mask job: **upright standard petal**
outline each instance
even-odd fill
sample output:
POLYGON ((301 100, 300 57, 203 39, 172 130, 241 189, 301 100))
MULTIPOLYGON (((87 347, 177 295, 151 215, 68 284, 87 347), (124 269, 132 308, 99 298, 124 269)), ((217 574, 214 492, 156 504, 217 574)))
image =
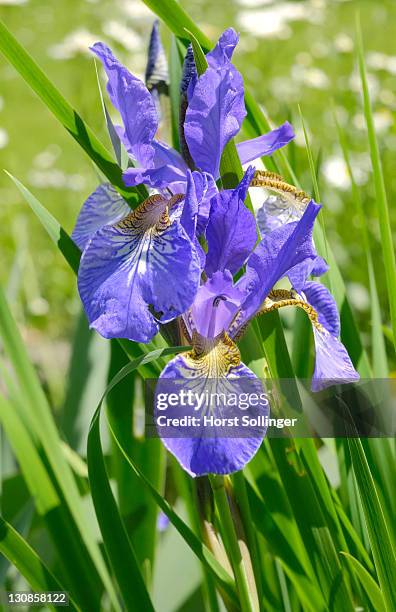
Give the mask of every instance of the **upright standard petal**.
POLYGON ((275 151, 289 143, 295 136, 292 126, 289 122, 285 122, 283 125, 263 135, 237 144, 237 148, 241 163, 245 164, 263 156, 267 156, 272 155, 275 151))
POLYGON ((112 103, 119 112, 121 116, 124 128, 118 132, 128 152, 141 166, 149 166, 155 153, 151 144, 158 128, 158 120, 155 102, 143 82, 130 73, 114 56, 109 48, 104 43, 95 43, 91 49, 101 61, 108 76, 107 89, 112 103))
MULTIPOLYGON (((201 403, 200 411, 191 410, 198 420, 198 425, 181 429, 177 427, 156 427, 165 446, 176 458, 184 470, 194 477, 209 474, 229 474, 242 469, 252 458, 260 446, 266 431, 266 425, 261 423, 247 427, 244 431, 237 425, 232 429, 225 424, 216 425, 216 421, 211 421, 209 417, 223 419, 232 418, 241 413, 237 408, 224 405, 212 405, 211 397, 222 395, 226 398, 233 394, 239 397, 242 392, 246 395, 254 391, 258 395, 263 392, 263 387, 252 371, 240 362, 238 347, 223 333, 220 337, 210 340, 202 338, 195 339, 195 348, 189 353, 177 356, 169 362, 162 373, 157 385, 156 394, 172 391, 178 393, 191 391, 198 396, 209 399, 201 403)), ((264 405, 249 406, 247 414, 254 414, 255 418, 261 417, 264 421, 269 412, 268 402, 264 405)), ((186 409, 180 411, 177 405, 176 410, 178 415, 187 414, 186 409)))
POLYGON ((152 196, 118 224, 102 228, 92 238, 83 254, 78 277, 79 292, 91 326, 106 338, 120 337, 147 343, 158 331, 160 322, 168 322, 185 311, 191 304, 198 288, 200 273, 199 259, 195 248, 177 219, 172 222, 167 213, 173 202, 159 196, 152 196))
POLYGON ((233 275, 240 269, 252 251, 257 239, 256 221, 253 214, 246 208, 244 201, 248 187, 254 173, 254 168, 249 168, 241 182, 235 190, 225 190, 220 192, 211 200, 211 210, 208 225, 206 231, 206 237, 208 245, 208 250, 206 260, 206 272, 210 275, 218 270, 222 271, 229 270, 233 275))
POLYGON ((231 62, 232 55, 239 40, 239 36, 233 28, 228 28, 223 32, 214 48, 206 54, 206 56, 209 66, 216 69, 226 66, 231 62))
POLYGON ((191 310, 192 324, 197 332, 202 336, 209 338, 213 338, 217 336, 222 332, 226 332, 239 309, 245 296, 243 292, 238 289, 234 286, 232 276, 229 271, 222 272, 218 271, 200 287, 194 300, 191 310))
POLYGON ((198 169, 210 173, 216 180, 219 175, 220 160, 224 147, 239 131, 246 113, 244 101, 244 93, 243 80, 240 73, 231 64, 221 69, 208 68, 204 74, 200 76, 188 105, 184 126, 184 132, 189 151, 198 169))
POLYGON ((197 233, 197 226, 199 209, 203 195, 202 186, 202 181, 203 175, 197 172, 192 173, 188 169, 187 174, 187 181, 186 192, 183 204, 180 218, 180 222, 187 235, 193 243, 199 256, 201 268, 204 269, 206 256, 202 247, 198 240, 197 233))
POLYGON ((104 183, 99 186, 88 198, 84 203, 77 219, 76 224, 71 236, 80 249, 84 250, 89 240, 97 230, 106 225, 113 225, 128 215, 131 210, 127 203, 118 193, 110 183, 104 183))
POLYGON ((204 234, 208 223, 212 199, 218 194, 218 189, 216 183, 211 175, 207 173, 201 173, 194 170, 193 175, 196 188, 198 203, 198 212, 196 233, 198 237, 204 234))
POLYGON ((258 311, 264 300, 277 281, 286 275, 289 270, 306 259, 315 259, 316 253, 313 245, 312 234, 314 221, 321 207, 312 200, 307 207, 301 219, 297 222, 287 224, 275 230, 269 235, 264 237, 248 259, 246 273, 237 284, 238 288, 247 292, 247 297, 243 305, 240 320, 240 327, 258 311))

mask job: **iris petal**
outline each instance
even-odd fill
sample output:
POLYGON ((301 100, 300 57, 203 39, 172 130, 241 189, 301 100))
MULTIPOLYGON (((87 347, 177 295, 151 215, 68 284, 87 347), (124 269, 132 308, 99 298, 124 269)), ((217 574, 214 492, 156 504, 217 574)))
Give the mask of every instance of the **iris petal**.
POLYGON ((279 127, 261 136, 236 144, 241 163, 245 164, 263 156, 267 156, 272 155, 275 151, 289 143, 295 136, 292 126, 289 122, 286 122, 279 127))
POLYGON ((306 301, 314 308, 318 315, 319 326, 313 325, 316 357, 314 374, 312 381, 312 391, 318 391, 332 385, 357 381, 360 378, 353 365, 346 349, 338 338, 340 331, 340 322, 337 307, 333 298, 325 286, 319 283, 310 281, 305 284, 303 291, 306 301))
POLYGON ((315 368, 311 387, 313 391, 319 391, 331 385, 350 383, 359 380, 359 375, 356 371, 344 346, 338 339, 326 330, 321 331, 314 328, 314 335, 316 355, 315 368))
POLYGON ((233 28, 228 28, 223 32, 214 48, 206 54, 206 56, 209 66, 213 68, 221 68, 228 65, 231 61, 232 55, 239 40, 239 36, 233 28))
POLYGON ((128 71, 114 56, 109 48, 104 43, 95 43, 91 49, 101 61, 108 76, 107 90, 113 105, 120 113, 124 128, 119 134, 128 152, 143 166, 149 166, 154 156, 154 150, 151 144, 158 128, 158 120, 155 102, 143 82, 128 71))
POLYGON ((214 337, 223 331, 227 331, 243 300, 244 294, 233 285, 233 279, 231 273, 228 271, 223 272, 217 271, 213 275, 206 283, 199 288, 198 292, 193 304, 191 311, 196 330, 203 336, 208 337, 214 337))
POLYGON ((208 244, 208 251, 206 259, 206 271, 209 275, 218 270, 223 271, 227 268, 233 275, 239 270, 251 252, 257 240, 256 218, 246 207, 244 203, 248 186, 255 169, 249 168, 241 182, 235 190, 226 190, 222 191, 212 199, 210 217, 206 232, 206 236, 208 244))
POLYGON ((328 266, 324 259, 317 255, 314 259, 307 259, 293 267, 288 272, 288 277, 291 284, 298 293, 305 287, 307 279, 310 275, 316 276, 320 276, 328 270, 328 266))
POLYGON ((189 151, 198 169, 208 172, 216 179, 219 175, 220 160, 224 147, 235 134, 239 132, 246 113, 244 101, 244 93, 243 80, 240 73, 230 64, 220 69, 208 68, 204 74, 200 76, 196 84, 187 109, 184 127, 184 132, 189 151))
POLYGON ((270 195, 265 200, 257 212, 257 223, 262 236, 270 233, 283 225, 297 221, 301 218, 303 211, 300 211, 290 205, 288 201, 278 195, 270 195))
POLYGON ((312 234, 314 221, 321 207, 312 200, 308 205, 301 219, 297 222, 287 224, 275 230, 270 234, 262 239, 248 259, 246 273, 237 284, 238 288, 247 292, 247 297, 243 305, 239 324, 242 325, 258 311, 264 300, 277 281, 286 275, 289 270, 306 259, 315 259, 316 253, 313 245, 312 234))
POLYGON ((129 214, 131 210, 127 203, 109 183, 104 183, 97 188, 88 198, 84 203, 78 216, 76 224, 71 237, 81 250, 84 250, 89 240, 97 230, 106 225, 113 225, 129 214))
POLYGON ((301 295, 296 294, 296 292, 282 289, 274 289, 269 293, 260 312, 264 314, 275 309, 291 306, 303 308, 312 323, 316 352, 315 369, 312 381, 312 391, 318 391, 329 386, 341 383, 354 382, 360 378, 354 367, 345 348, 337 337, 339 333, 340 325, 338 311, 334 300, 325 286, 315 282, 307 282, 301 295))
MULTIPOLYGON (((225 337, 215 340, 206 354, 197 354, 193 351, 176 357, 170 361, 163 371, 156 389, 156 393, 169 389, 167 379, 173 379, 171 389, 177 390, 193 388, 195 393, 241 393, 242 389, 253 389, 257 392, 263 392, 262 385, 250 369, 240 362, 239 352, 235 344, 225 337)), ((165 428, 165 435, 159 428, 159 433, 165 446, 176 458, 182 467, 193 477, 212 473, 219 474, 229 474, 242 469, 252 458, 260 446, 266 431, 265 427, 254 428, 253 437, 232 437, 221 427, 212 429, 210 437, 202 423, 200 429, 195 427, 190 430, 193 437, 188 437, 190 432, 187 428, 182 436, 175 435, 170 437, 169 428, 165 428)), ((217 412, 214 406, 212 416, 228 417, 224 408, 217 412)), ((258 412, 264 417, 269 413, 267 407, 261 407, 258 412)))
POLYGON ((146 343, 159 331, 158 319, 165 323, 184 312, 191 304, 198 288, 200 271, 198 254, 177 219, 171 222, 167 218, 166 207, 168 202, 160 196, 152 196, 120 223, 102 228, 92 238, 83 254, 78 277, 79 292, 91 326, 107 338, 120 337, 146 343))
POLYGON ((340 321, 337 306, 334 299, 328 290, 323 284, 317 282, 309 281, 305 283, 303 291, 307 301, 317 312, 319 323, 329 332, 334 336, 338 336, 340 332, 340 321))
POLYGON ((173 167, 177 168, 185 175, 188 168, 187 165, 180 154, 174 149, 165 143, 158 141, 153 141, 152 144, 155 152, 154 161, 154 167, 158 168, 164 165, 169 165, 173 167))
MULTIPOLYGON (((164 189, 170 186, 178 186, 181 184, 185 185, 185 173, 178 167, 169 165, 165 165, 157 168, 148 168, 144 167, 132 168, 128 168, 123 174, 124 183, 128 186, 136 186, 143 183, 151 187, 159 189, 164 189)), ((177 188, 175 190, 180 191, 177 188)))

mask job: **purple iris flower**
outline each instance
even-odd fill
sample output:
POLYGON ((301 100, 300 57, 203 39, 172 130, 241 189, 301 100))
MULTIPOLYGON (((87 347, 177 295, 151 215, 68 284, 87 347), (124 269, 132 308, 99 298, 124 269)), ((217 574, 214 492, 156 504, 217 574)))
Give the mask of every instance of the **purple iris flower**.
MULTIPOLYGON (((199 285, 200 268, 205 257, 197 239, 203 232, 207 224, 211 199, 218 191, 214 180, 218 178, 220 158, 224 147, 239 130, 245 114, 242 77, 229 61, 239 38, 233 29, 224 32, 216 46, 207 56, 209 68, 199 79, 192 79, 184 125, 185 138, 196 169, 191 173, 180 153, 157 138, 159 123, 156 100, 142 81, 129 72, 103 43, 96 43, 92 49, 102 62, 108 77, 107 91, 122 120, 122 125, 115 128, 135 167, 129 167, 123 175, 126 185, 144 184, 159 191, 162 195, 144 202, 132 213, 125 202, 110 184, 100 185, 83 205, 72 236, 83 252, 78 278, 80 295, 91 326, 106 338, 122 337, 141 342, 149 342, 159 329, 159 324, 168 322, 183 313, 192 303, 199 285), (188 211, 181 215, 181 202, 188 189, 199 199, 192 217, 188 211)), ((285 123, 280 129, 240 145, 241 161, 272 153, 294 136, 291 126, 285 123)), ((156 24, 151 39, 148 70, 148 85, 152 91, 154 66, 163 65, 164 55, 156 24)))
MULTIPOLYGON (((109 48, 102 43, 97 43, 91 48, 102 62, 108 77, 107 89, 113 105, 120 113, 123 125, 117 128, 118 133, 136 167, 128 168, 124 174, 125 185, 134 186, 142 183, 160 190, 167 189, 174 193, 185 192, 187 172, 187 164, 179 153, 157 138, 159 122, 155 103, 144 83, 128 71, 114 56, 109 48)), ((191 80, 191 85, 188 89, 188 106, 185 116, 183 129, 188 149, 196 169, 206 173, 216 181, 219 176, 219 165, 224 146, 239 132, 245 115, 243 78, 230 61, 238 40, 238 34, 231 28, 223 33, 214 49, 206 55, 209 66, 204 74, 191 80)), ((287 122, 278 129, 259 137, 237 145, 242 164, 272 153, 289 142, 295 136, 291 127, 287 122)))
MULTIPOLYGON (((255 170, 250 167, 236 189, 223 191, 212 199, 209 220, 206 231, 207 245, 205 268, 208 278, 200 287, 191 308, 183 316, 186 338, 194 346, 191 352, 179 355, 170 361, 161 374, 161 379, 172 378, 178 381, 204 380, 214 375, 225 380, 252 377, 256 376, 241 361, 239 352, 235 343, 252 317, 284 306, 297 305, 307 313, 312 323, 316 349, 316 361, 311 390, 317 391, 332 384, 356 381, 358 377, 345 348, 339 340, 339 319, 335 302, 326 288, 319 283, 306 280, 309 274, 323 274, 328 266, 316 253, 312 237, 313 225, 321 207, 312 200, 301 204, 301 192, 294 193, 301 205, 295 221, 284 223, 280 222, 275 230, 263 232, 263 238, 258 241, 255 217, 244 205, 245 196, 255 170), (284 277, 289 277, 293 290, 274 289, 275 284, 284 277), (233 277, 243 266, 246 270, 236 283, 233 277)), ((264 428, 261 437, 232 438, 228 437, 206 438, 164 437, 164 444, 176 457, 184 468, 193 476, 215 473, 222 474, 240 470, 252 457, 260 445, 265 432, 264 428)), ((282 187, 285 192, 293 188, 283 183, 282 187)))

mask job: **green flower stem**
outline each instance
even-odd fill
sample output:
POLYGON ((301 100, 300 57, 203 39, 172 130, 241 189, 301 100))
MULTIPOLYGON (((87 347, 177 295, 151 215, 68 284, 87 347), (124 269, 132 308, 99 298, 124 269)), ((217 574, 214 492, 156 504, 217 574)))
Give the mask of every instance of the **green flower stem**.
MULTIPOLYGON (((176 482, 177 487, 185 502, 191 528, 201 541, 204 541, 211 551, 211 547, 207 537, 205 537, 206 529, 205 522, 200 516, 200 509, 197 491, 197 482, 193 480, 190 476, 186 474, 175 461, 172 461, 173 472, 176 482)), ((202 588, 202 593, 206 612, 219 612, 219 607, 217 599, 215 584, 213 578, 206 567, 201 565, 202 577, 203 577, 202 588)))
POLYGON ((242 529, 246 535, 246 540, 250 556, 258 598, 261 605, 263 599, 262 594, 261 562, 256 535, 247 494, 245 478, 243 472, 240 471, 235 473, 232 477, 233 490, 235 498, 235 510, 236 516, 235 520, 240 522, 242 529))
POLYGON ((209 477, 220 521, 220 528, 225 547, 230 560, 234 575, 242 612, 251 612, 257 610, 257 605, 253 598, 252 594, 249 587, 249 583, 238 540, 225 487, 225 480, 223 476, 211 475, 209 477))

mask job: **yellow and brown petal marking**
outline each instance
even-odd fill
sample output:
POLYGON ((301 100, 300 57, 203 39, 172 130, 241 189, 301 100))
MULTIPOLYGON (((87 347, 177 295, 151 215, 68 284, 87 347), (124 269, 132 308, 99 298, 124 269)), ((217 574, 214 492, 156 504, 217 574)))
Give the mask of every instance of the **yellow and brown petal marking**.
POLYGON ((119 230, 127 233, 132 232, 141 234, 153 229, 155 233, 160 233, 167 229, 171 223, 169 216, 170 209, 184 198, 184 194, 177 194, 168 199, 158 193, 149 197, 127 216, 115 226, 119 230))
POLYGON ((241 362, 239 349, 227 334, 223 332, 214 338, 205 338, 194 331, 192 339, 193 349, 182 355, 186 370, 185 377, 208 378, 214 379, 226 377, 230 374, 230 370, 239 366, 241 362))
POLYGON ((301 308, 305 311, 314 327, 319 331, 323 331, 323 327, 319 321, 317 311, 307 302, 295 292, 291 290, 279 289, 273 289, 268 295, 264 302, 262 307, 257 314, 264 314, 283 307, 290 306, 295 306, 301 308))
POLYGON ((279 195, 303 213, 307 205, 311 199, 308 194, 292 185, 288 184, 281 175, 268 171, 256 170, 253 178, 250 184, 251 187, 262 187, 279 195))

